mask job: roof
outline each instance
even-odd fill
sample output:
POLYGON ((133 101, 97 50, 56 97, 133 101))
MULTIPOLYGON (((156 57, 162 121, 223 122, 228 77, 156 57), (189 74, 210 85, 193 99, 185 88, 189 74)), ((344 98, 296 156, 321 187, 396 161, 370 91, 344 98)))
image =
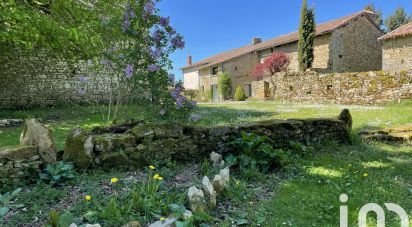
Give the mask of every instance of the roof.
MULTIPOLYGON (((263 50, 269 48, 279 46, 298 41, 298 31, 291 33, 279 36, 275 38, 259 43, 255 45, 249 45, 245 46, 225 52, 215 55, 194 63, 181 68, 182 70, 186 69, 195 68, 200 69, 218 64, 252 52, 257 51, 263 50)), ((316 25, 316 36, 318 36, 330 33, 337 29, 341 28, 351 21, 363 15, 367 15, 367 18, 379 28, 372 20, 369 15, 374 13, 370 11, 364 10, 335 20, 334 20, 316 25)))
POLYGON ((411 22, 407 24, 402 26, 395 30, 379 38, 379 40, 385 40, 399 37, 401 36, 412 35, 412 22, 411 22))

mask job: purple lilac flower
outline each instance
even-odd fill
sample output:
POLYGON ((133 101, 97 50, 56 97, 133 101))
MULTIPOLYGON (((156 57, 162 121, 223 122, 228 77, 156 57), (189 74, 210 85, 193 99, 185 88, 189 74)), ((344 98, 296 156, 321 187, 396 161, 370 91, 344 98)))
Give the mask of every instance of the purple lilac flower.
POLYGON ((162 116, 166 114, 166 112, 163 108, 162 110, 160 110, 159 114, 162 116))
POLYGON ((172 42, 173 49, 174 48, 179 49, 183 49, 185 45, 185 43, 183 39, 183 37, 182 37, 178 35, 174 37, 171 42, 172 42))
POLYGON ((198 102, 192 100, 188 102, 190 108, 192 108, 196 107, 197 103, 198 102))
POLYGON ((80 89, 78 90, 80 91, 78 91, 80 95, 85 95, 86 94, 86 90, 82 88, 80 89))
POLYGON ((172 28, 167 32, 171 35, 175 35, 177 33, 175 29, 172 28))
POLYGON ((153 32, 152 37, 156 43, 159 43, 161 40, 162 36, 160 30, 157 29, 153 32))
POLYGON ((149 0, 149 2, 148 0, 144 6, 144 9, 146 14, 149 15, 153 14, 153 12, 155 9, 155 5, 152 0, 149 0))
POLYGON ((129 64, 128 64, 125 70, 126 79, 127 77, 128 79, 132 77, 133 73, 133 65, 129 64))
POLYGON ((128 17, 125 17, 122 28, 122 31, 125 32, 128 30, 131 25, 131 22, 128 17))
POLYGON ((148 66, 148 70, 151 72, 155 72, 159 70, 160 68, 160 67, 154 64, 152 64, 148 66))
POLYGON ((182 96, 178 96, 176 100, 176 104, 178 109, 183 108, 185 103, 186 103, 187 100, 186 97, 182 96))
POLYGON ((196 114, 191 114, 189 119, 194 122, 196 122, 200 120, 201 118, 201 116, 196 114))
POLYGON ((162 27, 167 27, 169 25, 170 21, 170 17, 161 17, 159 22, 162 27))
POLYGON ((155 59, 159 59, 160 58, 162 54, 162 50, 159 48, 155 48, 157 49, 152 50, 154 49, 151 49, 150 55, 155 59))
POLYGON ((82 76, 79 78, 80 82, 84 82, 88 79, 86 77, 82 76))

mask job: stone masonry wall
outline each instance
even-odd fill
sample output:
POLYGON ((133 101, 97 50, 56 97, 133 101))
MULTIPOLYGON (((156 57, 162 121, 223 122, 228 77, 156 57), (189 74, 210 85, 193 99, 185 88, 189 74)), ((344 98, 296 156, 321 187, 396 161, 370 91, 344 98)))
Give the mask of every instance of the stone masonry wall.
POLYGON ((43 162, 40 157, 38 153, 38 148, 34 146, 19 146, 21 147, 7 148, 0 148, 0 183, 13 181, 16 182, 21 178, 25 176, 32 175, 36 175, 40 170, 40 166, 43 162))
POLYGON ((384 33, 380 30, 370 21, 365 16, 361 16, 345 26, 334 31, 332 35, 331 50, 331 56, 333 64, 333 72, 361 72, 378 70, 382 70, 382 45, 378 40, 384 33))
MULTIPOLYGON (((351 104, 381 104, 398 101, 402 99, 412 99, 412 71, 408 73, 396 74, 391 74, 383 72, 349 73, 320 74, 313 72, 303 74, 283 75, 277 75, 273 77, 276 87, 274 88, 270 82, 270 88, 275 90, 275 99, 279 100, 297 102, 324 103, 351 104)), ((262 90, 264 81, 258 81, 253 83, 254 87, 252 89, 256 91, 256 98, 264 99, 262 90)))
POLYGON ((187 161, 200 161, 214 151, 223 154, 231 151, 226 144, 239 136, 242 131, 255 133, 261 135, 266 135, 274 141, 272 145, 276 148, 288 147, 290 141, 299 142, 307 145, 314 144, 328 140, 334 140, 338 142, 345 143, 349 141, 349 132, 351 128, 351 118, 349 112, 345 109, 344 116, 339 119, 274 120, 237 125, 205 127, 199 126, 186 126, 175 124, 147 124, 141 123, 113 128, 98 128, 91 131, 87 131, 80 129, 75 129, 67 138, 64 153, 64 160, 74 162, 79 168, 86 168, 96 166, 109 167, 139 167, 151 163, 155 160, 160 161, 166 160, 187 161))
POLYGON ((36 53, 29 56, 16 54, 2 53, 0 57, 0 108, 4 108, 9 109, 56 105, 64 103, 93 103, 106 100, 111 87, 109 77, 102 73, 92 73, 87 71, 87 63, 79 64, 75 67, 71 67, 66 63, 58 59, 49 57, 44 53, 36 53))
POLYGON ((398 72, 412 70, 412 35, 409 36, 396 38, 383 41, 383 71, 398 72))

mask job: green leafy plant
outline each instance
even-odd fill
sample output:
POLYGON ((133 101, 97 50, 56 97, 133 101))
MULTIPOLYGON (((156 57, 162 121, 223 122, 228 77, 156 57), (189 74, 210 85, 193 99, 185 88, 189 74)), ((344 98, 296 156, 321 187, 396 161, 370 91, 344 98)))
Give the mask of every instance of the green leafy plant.
POLYGON ((219 74, 218 87, 219 91, 225 101, 231 98, 232 90, 232 81, 230 75, 227 73, 221 73, 219 74))
POLYGON ((23 189, 19 188, 12 192, 8 192, 2 195, 1 193, 0 196, 0 220, 9 212, 11 208, 21 208, 25 206, 22 204, 16 204, 14 200, 21 191, 23 189))
POLYGON ((49 213, 49 221, 47 226, 54 227, 66 227, 70 225, 75 222, 74 219, 73 214, 67 211, 62 214, 54 210, 49 213))
POLYGON ((74 165, 71 163, 66 163, 62 161, 59 161, 59 162, 48 164, 44 170, 40 175, 40 179, 53 185, 60 185, 64 184, 64 182, 71 180, 72 180, 76 177, 76 173, 74 170, 74 165))
POLYGON ((250 133, 242 132, 240 137, 228 144, 235 149, 235 154, 230 154, 225 158, 226 162, 229 166, 238 166, 241 171, 245 171, 249 169, 258 169, 264 172, 266 172, 277 167, 281 166, 287 162, 289 158, 288 152, 281 149, 274 149, 270 143, 274 143, 266 136, 260 136, 254 133, 250 133))
POLYGON ((236 89, 235 94, 235 100, 238 101, 245 101, 246 99, 245 91, 244 90, 242 86, 238 86, 236 89))

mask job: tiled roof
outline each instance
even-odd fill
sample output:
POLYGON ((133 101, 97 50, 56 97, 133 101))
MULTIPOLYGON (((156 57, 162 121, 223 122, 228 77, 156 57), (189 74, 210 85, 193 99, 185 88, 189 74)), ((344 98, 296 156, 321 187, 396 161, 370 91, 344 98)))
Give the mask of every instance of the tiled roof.
POLYGON ((385 40, 394 38, 407 35, 412 35, 412 22, 402 26, 395 30, 379 38, 379 40, 385 40))
MULTIPOLYGON (((295 32, 279 36, 275 38, 259 43, 255 45, 249 45, 215 55, 202 60, 191 65, 188 65, 182 68, 183 69, 195 68, 199 69, 215 65, 224 62, 251 52, 262 50, 273 47, 279 46, 298 41, 298 32, 295 32)), ((363 15, 367 15, 367 18, 373 23, 372 19, 368 15, 373 13, 369 11, 363 10, 363 11, 350 15, 331 21, 325 23, 317 24, 316 27, 316 37, 325 34, 330 33, 335 30, 346 25, 350 21, 363 15)))

